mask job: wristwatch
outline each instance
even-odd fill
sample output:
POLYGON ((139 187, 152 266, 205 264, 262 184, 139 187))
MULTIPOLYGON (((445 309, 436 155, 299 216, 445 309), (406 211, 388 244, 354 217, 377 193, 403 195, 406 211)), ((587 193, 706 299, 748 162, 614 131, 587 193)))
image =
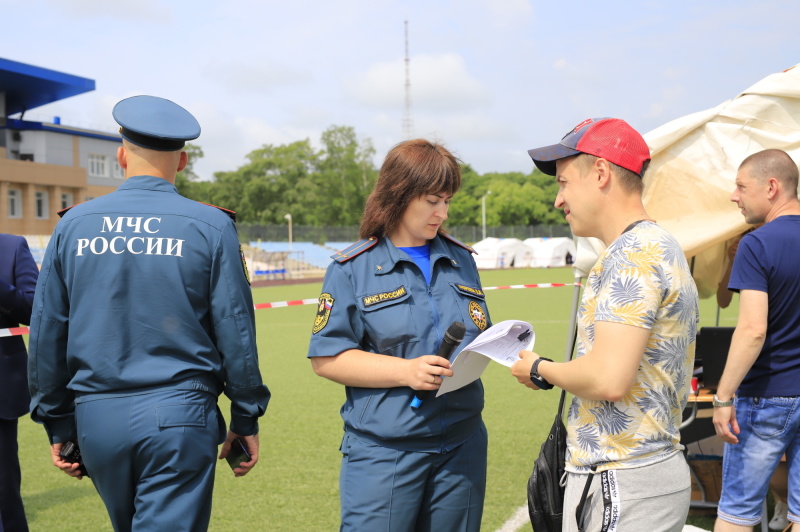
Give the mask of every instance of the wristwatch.
POLYGON ((552 360, 544 357, 539 357, 533 364, 530 373, 530 379, 535 385, 541 389, 547 390, 553 388, 553 385, 551 384, 543 377, 538 373, 538 368, 539 364, 543 361, 547 361, 552 362, 552 360))
POLYGON ((718 398, 716 394, 713 396, 713 400, 712 403, 714 407, 728 407, 733 405, 733 400, 735 396, 731 398, 732 399, 726 401, 722 401, 718 398))

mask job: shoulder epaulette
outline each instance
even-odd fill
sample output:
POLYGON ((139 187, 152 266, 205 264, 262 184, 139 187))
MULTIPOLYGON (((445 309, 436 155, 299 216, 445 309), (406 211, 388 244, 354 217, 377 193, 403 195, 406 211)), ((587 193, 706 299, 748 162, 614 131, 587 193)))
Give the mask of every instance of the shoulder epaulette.
POLYGON ((450 235, 445 233, 440 233, 440 237, 441 236, 459 246, 463 248, 471 253, 476 253, 474 249, 471 247, 461 242, 450 235))
POLYGON ((57 211, 58 216, 61 218, 71 209, 76 206, 80 204, 81 203, 77 203, 65 208, 59 211, 57 211))
POLYGON ((342 263, 364 252, 377 244, 378 240, 376 237, 370 237, 356 242, 346 249, 342 250, 331 256, 332 259, 340 263, 342 263))
POLYGON ((236 212, 225 208, 210 204, 205 203, 203 202, 199 202, 199 203, 218 209, 226 214, 235 222, 236 220, 236 212))

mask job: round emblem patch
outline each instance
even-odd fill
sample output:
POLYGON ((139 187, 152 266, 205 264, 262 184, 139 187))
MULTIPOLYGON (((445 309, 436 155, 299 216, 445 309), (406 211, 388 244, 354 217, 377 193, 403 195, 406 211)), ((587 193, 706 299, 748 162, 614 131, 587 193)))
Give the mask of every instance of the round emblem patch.
POLYGON ((240 244, 239 248, 241 260, 242 261, 243 269, 248 284, 251 284, 251 281, 247 264, 243 250, 241 244, 240 244))
POLYGON ((334 302, 334 298, 328 293, 322 293, 319 297, 318 309, 313 326, 312 333, 315 334, 322 330, 327 325, 334 302))
POLYGON ((485 330, 487 326, 487 322, 486 315, 484 311, 480 305, 477 302, 473 301, 469 303, 468 309, 470 317, 477 327, 481 330, 485 330))

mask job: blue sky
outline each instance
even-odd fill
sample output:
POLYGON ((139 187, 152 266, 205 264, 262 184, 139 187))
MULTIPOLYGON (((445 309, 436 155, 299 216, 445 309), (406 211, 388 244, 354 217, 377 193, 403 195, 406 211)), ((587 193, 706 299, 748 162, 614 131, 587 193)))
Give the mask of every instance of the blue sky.
POLYGON ((768 75, 800 63, 800 3, 791 0, 741 1, 666 0, 545 2, 526 0, 397 0, 277 1, 138 0, 126 3, 97 0, 0 0, 0 57, 93 79, 97 90, 27 112, 26 119, 50 121, 60 115, 63 124, 112 131, 111 109, 118 100, 136 94, 153 94, 174 100, 196 115, 204 131, 197 141, 206 155, 195 167, 203 178, 241 166, 247 153, 265 144, 284 144, 307 138, 318 145, 321 132, 333 125, 353 126, 359 137, 373 140, 378 165, 388 149, 403 138, 404 84, 404 20, 409 22, 412 115, 415 135, 441 140, 479 172, 531 171, 528 148, 557 142, 568 130, 587 117, 612 116, 624 118, 643 134, 675 118, 721 104, 768 75))

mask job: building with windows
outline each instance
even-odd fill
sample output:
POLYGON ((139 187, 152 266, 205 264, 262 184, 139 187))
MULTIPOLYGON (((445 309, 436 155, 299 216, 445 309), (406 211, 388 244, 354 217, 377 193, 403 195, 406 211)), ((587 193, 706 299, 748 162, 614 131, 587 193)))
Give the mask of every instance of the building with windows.
POLYGON ((89 79, 0 58, 0 232, 30 235, 49 235, 57 224, 59 210, 113 191, 121 184, 125 174, 116 159, 117 148, 121 145, 120 135, 62 125, 58 116, 50 122, 25 121, 25 113, 32 109, 95 89, 95 81, 89 79))

